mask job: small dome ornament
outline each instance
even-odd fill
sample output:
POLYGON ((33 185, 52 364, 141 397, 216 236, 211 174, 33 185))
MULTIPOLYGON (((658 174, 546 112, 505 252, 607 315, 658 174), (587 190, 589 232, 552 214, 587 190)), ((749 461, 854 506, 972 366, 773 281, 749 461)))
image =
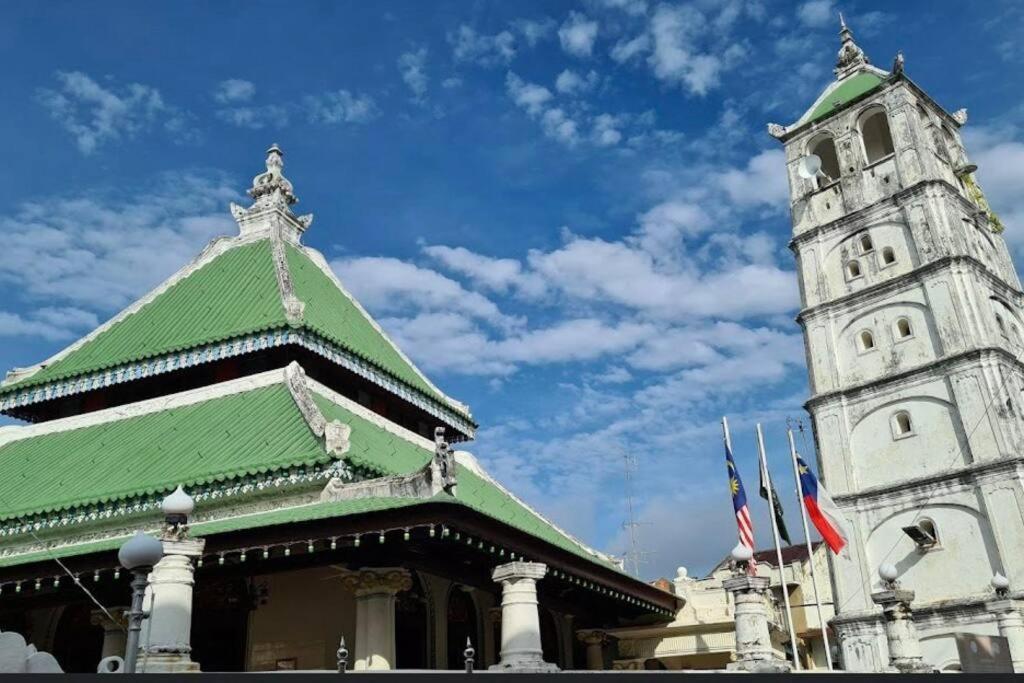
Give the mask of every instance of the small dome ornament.
POLYGON ((163 547, 160 541, 140 531, 120 547, 118 554, 118 560, 122 567, 130 571, 154 566, 163 557, 163 547))
POLYGON ((898 569, 893 563, 882 563, 878 569, 878 574, 883 584, 890 589, 895 587, 899 573, 898 569))
POLYGON ((193 512, 195 503, 192 497, 187 494, 180 484, 173 492, 164 498, 161 504, 161 509, 165 515, 179 515, 187 517, 193 512))
POLYGON ((993 576, 990 583, 997 595, 1004 596, 1008 593, 1010 584, 1008 578, 998 571, 993 576))

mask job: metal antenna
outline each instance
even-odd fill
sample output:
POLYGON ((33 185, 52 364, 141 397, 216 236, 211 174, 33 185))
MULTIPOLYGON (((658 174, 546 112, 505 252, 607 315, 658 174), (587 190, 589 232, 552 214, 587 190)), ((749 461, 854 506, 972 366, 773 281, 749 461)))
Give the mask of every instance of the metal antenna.
POLYGON ((631 563, 633 577, 639 577, 639 565, 646 562, 648 558, 652 553, 641 550, 636 530, 645 522, 636 521, 633 496, 633 481, 638 465, 636 455, 622 451, 622 455, 624 463, 625 477, 624 481, 627 510, 627 519, 622 523, 622 528, 628 531, 630 548, 623 556, 625 566, 628 572, 631 563))

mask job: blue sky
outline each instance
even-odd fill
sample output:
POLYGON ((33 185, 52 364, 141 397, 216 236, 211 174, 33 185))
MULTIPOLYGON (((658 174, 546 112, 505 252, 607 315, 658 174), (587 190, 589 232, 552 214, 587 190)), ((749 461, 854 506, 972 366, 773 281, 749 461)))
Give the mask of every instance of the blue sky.
POLYGON ((471 405, 483 429, 470 449, 508 486, 591 545, 616 554, 626 550, 623 454, 636 455, 635 491, 641 547, 651 553, 642 576, 671 575, 679 564, 701 573, 735 544, 718 424, 720 414, 731 416, 739 466, 747 479, 760 544, 768 544, 766 507, 757 497, 752 424, 763 421, 774 469, 796 529, 792 479, 784 453, 785 419, 802 417, 807 390, 793 260, 786 246, 790 226, 781 151, 764 124, 795 121, 832 78, 840 8, 874 64, 888 68, 897 50, 904 50, 907 73, 950 110, 968 107, 967 145, 1016 254, 1024 244, 1017 229, 1024 209, 1023 58, 1015 46, 1024 13, 1015 3, 910 2, 582 0, 578 2, 305 2, 6 2, 0 32, 0 103, 5 162, 0 173, 0 366, 35 363, 90 330, 185 263, 214 235, 235 232, 226 203, 240 200, 271 142, 280 142, 303 211, 318 216, 304 241, 322 251, 345 283, 443 390, 471 405))

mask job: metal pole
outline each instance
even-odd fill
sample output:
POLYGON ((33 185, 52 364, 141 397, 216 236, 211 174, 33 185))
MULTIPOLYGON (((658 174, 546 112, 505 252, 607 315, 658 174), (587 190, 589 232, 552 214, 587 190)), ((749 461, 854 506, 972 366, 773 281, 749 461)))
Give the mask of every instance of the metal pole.
POLYGON ((797 460, 797 454, 792 429, 788 428, 787 432, 796 486, 796 491, 799 503, 811 575, 814 594, 814 599, 822 635, 828 670, 833 671, 833 663, 830 650, 830 643, 827 633, 827 627, 823 615, 815 569, 812 544, 810 539, 809 528, 797 460))
POLYGON ((151 567, 141 567, 133 571, 133 577, 131 582, 132 594, 131 606, 128 615, 128 628, 124 661, 124 672, 130 674, 136 673, 136 666, 142 622, 146 616, 143 607, 145 591, 148 581, 148 575, 151 570, 151 567))
POLYGON ((798 647, 788 593, 785 579, 780 540, 775 515, 773 488, 767 464, 761 424, 756 424, 756 431, 759 460, 765 482, 767 486, 769 510, 778 565, 781 592, 784 600, 789 633, 793 652, 794 667, 797 671, 801 670, 798 647))

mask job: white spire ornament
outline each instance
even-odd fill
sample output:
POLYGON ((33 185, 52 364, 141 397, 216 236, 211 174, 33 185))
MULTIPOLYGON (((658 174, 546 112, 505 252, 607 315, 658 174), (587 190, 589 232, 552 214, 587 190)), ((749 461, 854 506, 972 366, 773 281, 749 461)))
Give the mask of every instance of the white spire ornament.
POLYGON ((246 192, 255 202, 247 209, 234 203, 230 206, 233 217, 239 224, 242 234, 268 230, 276 225, 286 229, 281 232, 291 235, 296 242, 299 235, 312 224, 313 214, 298 216, 293 213, 291 207, 298 202, 292 183, 283 175, 283 152, 276 142, 267 151, 266 170, 253 178, 252 187, 246 192))
POLYGON ((852 32, 847 25, 841 12, 840 21, 841 28, 840 33, 841 45, 838 55, 836 67, 834 71, 840 81, 870 63, 864 52, 854 41, 852 32))

